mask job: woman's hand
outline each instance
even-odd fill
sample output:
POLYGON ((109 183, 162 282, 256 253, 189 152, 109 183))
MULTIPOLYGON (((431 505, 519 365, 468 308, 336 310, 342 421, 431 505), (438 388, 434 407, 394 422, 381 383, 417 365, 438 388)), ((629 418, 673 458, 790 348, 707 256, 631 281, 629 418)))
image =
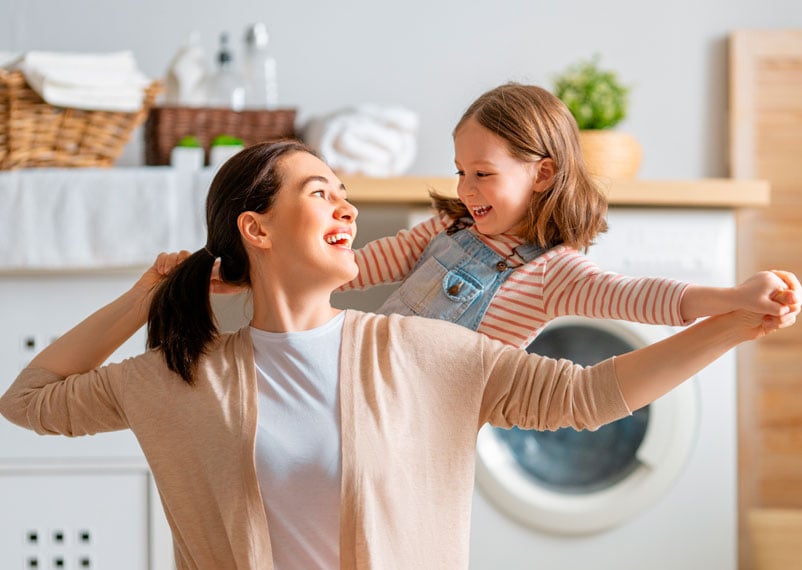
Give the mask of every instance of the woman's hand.
POLYGON ((150 296, 157 285, 181 263, 192 254, 186 250, 182 250, 177 252, 163 252, 159 254, 153 264, 139 279, 133 287, 148 296, 150 296))
MULTIPOLYGON (((139 278, 134 287, 148 296, 150 296, 157 285, 166 277, 181 263, 192 254, 187 249, 176 252, 163 252, 159 254, 151 267, 139 278)), ((217 294, 235 294, 244 291, 247 287, 225 283, 220 279, 220 259, 214 261, 210 282, 210 292, 217 294)))

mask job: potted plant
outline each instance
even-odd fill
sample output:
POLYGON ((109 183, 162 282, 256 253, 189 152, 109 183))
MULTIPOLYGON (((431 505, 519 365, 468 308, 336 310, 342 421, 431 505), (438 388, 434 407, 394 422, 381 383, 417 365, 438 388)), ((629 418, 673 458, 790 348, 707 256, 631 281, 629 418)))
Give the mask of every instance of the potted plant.
POLYGON ((554 78, 554 92, 565 104, 574 117, 580 130, 580 142, 586 163, 592 174, 606 178, 634 178, 640 165, 641 147, 635 138, 628 134, 614 129, 627 115, 629 100, 629 87, 622 83, 614 71, 600 69, 600 56, 596 55, 590 59, 576 62, 554 78))

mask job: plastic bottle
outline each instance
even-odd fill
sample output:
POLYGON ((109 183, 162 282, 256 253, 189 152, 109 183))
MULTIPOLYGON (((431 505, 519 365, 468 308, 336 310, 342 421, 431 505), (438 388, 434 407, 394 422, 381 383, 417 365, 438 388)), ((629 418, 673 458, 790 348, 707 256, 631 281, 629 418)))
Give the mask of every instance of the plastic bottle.
POLYGON ((167 73, 166 83, 165 102, 169 105, 192 106, 203 106, 206 102, 205 84, 208 80, 207 58, 200 44, 200 35, 198 31, 193 31, 179 49, 171 61, 167 73))
POLYGON ((246 88, 245 103, 246 107, 256 109, 269 109, 276 108, 278 104, 277 75, 276 60, 269 54, 268 47, 269 36, 266 27, 262 22, 248 26, 245 33, 245 48, 243 62, 243 72, 246 88))
POLYGON ((245 101, 245 87, 241 76, 234 65, 233 56, 228 46, 228 34, 224 32, 220 37, 220 46, 217 56, 217 70, 210 76, 207 88, 207 98, 209 106, 230 108, 236 111, 243 110, 245 101))

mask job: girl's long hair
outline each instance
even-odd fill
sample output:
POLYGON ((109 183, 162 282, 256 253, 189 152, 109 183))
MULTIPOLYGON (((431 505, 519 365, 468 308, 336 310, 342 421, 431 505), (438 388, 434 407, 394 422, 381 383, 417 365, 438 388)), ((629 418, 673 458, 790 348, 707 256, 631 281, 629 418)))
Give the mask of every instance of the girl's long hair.
POLYGON ((280 167, 281 159, 294 152, 312 152, 299 141, 288 140, 250 146, 236 154, 222 166, 212 181, 206 202, 207 241, 205 247, 195 252, 175 269, 158 287, 150 307, 147 331, 147 347, 162 351, 168 367, 189 384, 193 384, 196 365, 208 345, 220 334, 212 311, 209 288, 211 275, 216 258, 220 258, 220 277, 223 282, 243 286, 250 286, 249 260, 238 229, 238 217, 242 212, 251 211, 264 214, 272 206, 282 182, 280 167))
MULTIPOLYGON (((523 226, 518 232, 518 236, 527 241, 543 246, 563 244, 580 249, 590 246, 597 235, 607 230, 607 200, 588 172, 580 148, 577 124, 567 107, 555 96, 543 88, 515 83, 507 83, 484 93, 468 108, 454 129, 454 136, 466 122, 472 119, 507 142, 510 153, 519 160, 532 162, 549 156, 555 163, 555 173, 552 186, 543 192, 533 193, 523 226)), ((459 199, 431 192, 433 206, 440 212, 454 219, 471 216, 469 211, 459 199)))

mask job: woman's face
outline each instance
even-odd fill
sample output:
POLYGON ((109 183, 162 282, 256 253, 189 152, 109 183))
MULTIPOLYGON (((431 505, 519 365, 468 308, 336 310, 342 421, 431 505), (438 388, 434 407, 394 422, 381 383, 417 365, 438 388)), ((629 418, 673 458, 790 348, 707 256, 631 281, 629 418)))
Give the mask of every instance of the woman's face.
POLYGON ((459 176, 458 187, 458 196, 469 210, 475 222, 476 229, 483 234, 494 235, 515 232, 524 221, 529 204, 536 190, 537 162, 524 162, 512 155, 505 140, 488 130, 473 119, 468 119, 454 135, 455 162, 459 176))
POLYGON ((347 201, 345 187, 331 169, 320 159, 305 152, 296 152, 282 159, 280 166, 283 182, 273 206, 266 216, 266 226, 270 240, 270 255, 282 272, 290 281, 297 280, 299 288, 309 284, 328 284, 335 288, 355 277, 358 271, 351 246, 356 233, 357 209, 347 201))

